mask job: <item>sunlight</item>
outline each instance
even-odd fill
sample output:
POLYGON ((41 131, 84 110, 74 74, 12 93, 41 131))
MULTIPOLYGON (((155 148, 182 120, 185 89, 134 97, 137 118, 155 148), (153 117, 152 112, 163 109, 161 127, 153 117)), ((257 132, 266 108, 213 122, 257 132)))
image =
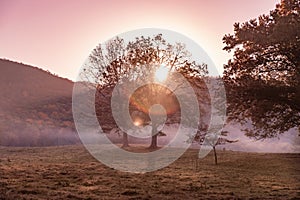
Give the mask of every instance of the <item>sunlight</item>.
POLYGON ((136 126, 138 126, 142 125, 142 120, 138 119, 137 119, 132 123, 136 126))
POLYGON ((162 65, 156 70, 155 75, 155 79, 160 82, 164 81, 167 77, 168 75, 168 71, 169 71, 167 67, 166 69, 166 67, 162 65))
POLYGON ((135 126, 139 126, 140 124, 140 122, 136 121, 134 123, 135 126))

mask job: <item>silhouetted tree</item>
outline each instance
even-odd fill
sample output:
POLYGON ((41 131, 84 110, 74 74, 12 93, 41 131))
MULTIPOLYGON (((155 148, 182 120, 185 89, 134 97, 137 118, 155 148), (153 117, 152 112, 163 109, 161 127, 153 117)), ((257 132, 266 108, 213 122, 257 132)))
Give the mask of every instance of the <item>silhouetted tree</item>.
MULTIPOLYGON (((201 145, 201 148, 213 149, 215 161, 215 164, 217 164, 217 158, 216 145, 222 145, 228 143, 233 143, 238 141, 236 140, 231 140, 227 138, 227 131, 222 131, 225 119, 226 111, 226 99, 225 92, 223 86, 222 77, 206 77, 205 80, 206 86, 202 83, 198 84, 200 89, 198 92, 197 96, 201 97, 203 101, 200 101, 200 114, 203 115, 198 125, 198 130, 195 136, 191 135, 188 142, 195 143, 201 145)), ((200 157, 200 151, 199 154, 200 157)))
POLYGON ((216 148, 217 145, 223 145, 227 143, 234 143, 239 141, 237 140, 231 140, 227 138, 228 134, 228 132, 226 131, 220 131, 222 132, 218 135, 213 133, 208 134, 207 131, 207 127, 201 127, 194 138, 194 142, 196 142, 201 145, 205 146, 209 146, 213 148, 215 163, 217 166, 218 162, 216 148))
MULTIPOLYGON (((94 88, 96 86, 99 98, 101 96, 107 99, 106 102, 110 103, 110 95, 104 94, 103 91, 107 91, 107 88, 114 88, 116 84, 122 80, 126 80, 130 82, 143 81, 156 71, 159 66, 163 65, 168 68, 168 72, 177 71, 187 77, 202 77, 208 73, 206 64, 199 64, 192 60, 191 59, 191 54, 182 43, 168 44, 165 39, 163 39, 162 34, 158 34, 152 37, 138 37, 133 41, 125 43, 123 39, 118 37, 109 41, 104 45, 100 45, 95 48, 89 58, 89 63, 84 68, 82 75, 87 82, 93 84, 87 84, 94 88)), ((157 148, 156 135, 153 135, 150 147, 157 148)), ((153 132, 156 132, 156 125, 152 124, 153 132)), ((103 106, 103 103, 96 102, 96 106, 103 106)), ((101 113, 97 113, 98 116, 101 124, 101 113)), ((145 94, 144 98, 150 98, 149 94, 145 94)), ((105 111, 105 118, 109 114, 105 111)), ((124 133, 124 138, 127 138, 125 131, 124 133)), ((148 111, 142 110, 149 115, 148 111)), ((128 143, 123 145, 128 147, 128 143)))
POLYGON ((233 59, 230 59, 224 67, 224 73, 223 77, 227 88, 227 94, 229 105, 229 119, 245 124, 249 127, 245 129, 246 135, 258 139, 268 138, 277 136, 291 128, 300 126, 300 21, 300 0, 283 0, 276 7, 276 9, 271 11, 269 15, 263 15, 242 24, 238 23, 234 23, 234 35, 229 34, 224 36, 223 41, 225 44, 224 50, 229 52, 234 51, 233 59), (253 126, 248 126, 250 121, 253 126))

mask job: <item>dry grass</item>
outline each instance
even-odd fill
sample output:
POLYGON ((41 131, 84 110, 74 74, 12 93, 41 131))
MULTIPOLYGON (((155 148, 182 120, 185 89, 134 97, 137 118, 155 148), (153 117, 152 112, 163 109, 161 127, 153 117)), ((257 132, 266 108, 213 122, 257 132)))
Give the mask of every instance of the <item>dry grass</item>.
POLYGON ((166 168, 153 172, 142 174, 135 174, 122 172, 109 168, 95 160, 82 146, 67 146, 63 147, 25 148, 0 148, 0 199, 300 199, 300 154, 266 154, 219 151, 219 165, 214 165, 212 153, 203 159, 198 161, 198 169, 195 168, 196 162, 197 150, 189 150, 177 161, 166 168))

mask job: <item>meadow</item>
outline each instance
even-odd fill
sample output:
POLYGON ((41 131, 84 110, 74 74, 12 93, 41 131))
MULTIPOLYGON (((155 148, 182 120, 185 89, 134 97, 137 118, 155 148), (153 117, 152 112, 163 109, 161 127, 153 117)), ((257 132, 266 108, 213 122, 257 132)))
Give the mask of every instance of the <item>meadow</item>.
MULTIPOLYGON (((219 164, 214 165, 214 158, 212 153, 203 159, 197 159, 198 150, 190 149, 175 162, 165 168, 152 172, 141 174, 123 172, 107 167, 91 156, 83 146, 79 145, 71 146, 49 147, 0 147, 0 199, 256 199, 300 199, 300 154, 276 154, 239 152, 218 150, 219 164)), ((133 151, 135 147, 131 147, 133 151)))

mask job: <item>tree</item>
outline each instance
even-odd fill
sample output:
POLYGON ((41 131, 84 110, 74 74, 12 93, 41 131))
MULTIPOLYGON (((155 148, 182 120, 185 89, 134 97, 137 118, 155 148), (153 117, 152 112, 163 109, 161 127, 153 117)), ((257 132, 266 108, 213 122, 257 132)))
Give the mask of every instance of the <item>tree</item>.
POLYGON ((231 140, 227 138, 228 134, 228 132, 226 131, 221 131, 221 134, 219 135, 212 133, 208 134, 207 131, 207 127, 205 127, 200 128, 196 135, 194 139, 194 142, 196 142, 201 145, 208 146, 212 147, 213 148, 215 163, 217 166, 218 162, 216 148, 217 145, 223 145, 227 143, 234 143, 239 141, 237 140, 231 140))
POLYGON ((144 86, 139 88, 131 95, 130 100, 133 106, 132 107, 147 115, 145 117, 139 118, 142 122, 138 124, 147 125, 151 124, 152 130, 152 136, 151 143, 149 147, 151 149, 157 148, 157 139, 158 135, 162 135, 163 134, 159 128, 163 126, 167 119, 171 117, 178 112, 180 108, 179 103, 176 97, 172 91, 164 86, 156 83, 148 84, 144 86), (163 107, 153 107, 155 105, 159 105, 163 107), (163 118, 166 116, 166 119, 163 118))
POLYGON ((225 119, 226 111, 226 97, 221 77, 207 77, 202 80, 206 82, 198 83, 197 85, 199 89, 197 91, 197 96, 203 100, 199 100, 200 104, 200 111, 203 116, 200 120, 198 126, 198 130, 195 136, 191 135, 188 142, 195 143, 201 145, 198 157, 202 158, 210 152, 211 147, 214 153, 215 163, 217 165, 217 158, 216 145, 223 145, 227 143, 233 143, 238 141, 236 140, 231 140, 227 138, 228 131, 222 131, 225 119))
MULTIPOLYGON (((96 101, 96 111, 100 123, 111 123, 108 127, 115 127, 116 125, 111 114, 111 108, 107 108, 102 105, 110 105, 112 91, 118 83, 124 86, 119 88, 117 94, 126 98, 126 89, 130 85, 138 84, 136 82, 144 82, 150 78, 161 66, 165 66, 169 73, 177 71, 187 77, 196 77, 200 78, 208 73, 206 64, 199 64, 191 59, 191 54, 182 43, 168 44, 161 34, 157 34, 152 37, 138 37, 133 41, 125 43, 123 39, 118 37, 111 40, 104 45, 99 45, 93 50, 88 63, 84 68, 82 74, 83 79, 88 83, 87 85, 97 88, 96 101), (108 120, 102 121, 109 118, 108 120)), ((148 109, 151 103, 157 102, 166 90, 154 85, 149 85, 150 92, 140 94, 140 99, 146 99, 144 103, 149 104, 148 109), (154 93, 156 94, 154 98, 154 93)), ((157 133, 157 124, 152 123, 152 140, 150 148, 157 148, 157 133)), ((131 112, 139 110, 150 116, 149 110, 142 110, 136 106, 130 104, 131 112)), ((124 130, 124 138, 127 139, 127 134, 124 130)), ((128 142, 122 145, 128 146, 128 142)), ((178 83, 179 88, 182 83, 178 83)), ((120 107, 120 110, 124 109, 120 107)))
POLYGON ((229 34, 222 37, 225 44, 224 50, 229 52, 234 51, 233 59, 230 59, 224 67, 224 71, 223 78, 227 88, 229 119, 247 125, 245 129, 247 136, 259 139, 274 137, 294 127, 300 127, 300 15, 300 0, 283 0, 276 7, 276 9, 271 11, 269 15, 263 15, 242 24, 238 23, 234 23, 234 35, 229 34))

